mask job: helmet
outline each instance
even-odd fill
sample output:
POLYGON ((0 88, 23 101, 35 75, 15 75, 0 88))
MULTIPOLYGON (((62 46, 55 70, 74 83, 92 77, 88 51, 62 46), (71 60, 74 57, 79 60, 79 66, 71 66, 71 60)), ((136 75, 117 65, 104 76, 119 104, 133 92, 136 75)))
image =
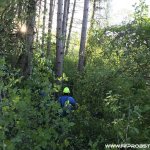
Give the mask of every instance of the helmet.
POLYGON ((65 94, 70 93, 70 91, 68 87, 65 87, 63 91, 63 93, 67 93, 65 94))

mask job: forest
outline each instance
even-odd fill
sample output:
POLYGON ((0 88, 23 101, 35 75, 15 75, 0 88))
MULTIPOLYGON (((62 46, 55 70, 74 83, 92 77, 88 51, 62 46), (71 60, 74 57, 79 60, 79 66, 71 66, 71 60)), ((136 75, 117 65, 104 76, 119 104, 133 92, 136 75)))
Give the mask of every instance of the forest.
POLYGON ((128 150, 132 149, 141 150, 150 150, 150 46, 150 24, 149 7, 144 0, 139 0, 139 3, 134 5, 134 11, 131 20, 122 22, 121 24, 112 25, 109 23, 111 0, 10 0, 0 0, 0 150, 110 150, 128 150), (78 108, 64 116, 62 115, 63 109, 58 100, 66 86, 70 89, 70 95, 78 102, 78 108), (147 144, 144 148, 136 147, 106 147, 106 144, 136 144, 134 145, 147 144), (79 16, 75 15, 79 10, 79 16))

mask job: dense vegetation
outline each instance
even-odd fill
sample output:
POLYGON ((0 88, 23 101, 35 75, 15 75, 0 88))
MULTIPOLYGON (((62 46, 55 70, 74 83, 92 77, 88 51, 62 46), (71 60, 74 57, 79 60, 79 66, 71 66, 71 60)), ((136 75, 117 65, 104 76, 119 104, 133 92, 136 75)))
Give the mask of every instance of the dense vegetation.
MULTIPOLYGON (((150 142, 150 123, 149 119, 150 113, 150 26, 150 20, 147 14, 148 9, 143 1, 135 9, 134 18, 131 22, 121 25, 102 28, 95 26, 89 30, 88 38, 86 48, 86 55, 84 71, 80 72, 77 70, 78 56, 69 54, 64 57, 64 72, 63 77, 59 78, 55 75, 55 66, 54 62, 55 56, 56 43, 53 43, 49 58, 42 54, 46 52, 46 44, 43 51, 39 42, 34 42, 33 58, 32 65, 32 72, 27 70, 31 67, 25 68, 30 65, 25 63, 29 56, 26 50, 26 46, 27 42, 24 33, 16 32, 17 24, 14 20, 17 9, 15 4, 21 2, 19 1, 12 1, 11 5, 7 6, 3 0, 0 9, 1 14, 0 31, 0 114, 0 149, 5 150, 89 150, 101 150, 105 149, 105 144, 120 143, 142 144, 150 142), (65 117, 61 116, 62 109, 57 101, 60 94, 64 86, 69 86, 73 95, 79 104, 78 110, 65 117)), ((22 1, 24 10, 21 15, 22 22, 26 19, 23 16, 28 8, 27 2, 22 1)))

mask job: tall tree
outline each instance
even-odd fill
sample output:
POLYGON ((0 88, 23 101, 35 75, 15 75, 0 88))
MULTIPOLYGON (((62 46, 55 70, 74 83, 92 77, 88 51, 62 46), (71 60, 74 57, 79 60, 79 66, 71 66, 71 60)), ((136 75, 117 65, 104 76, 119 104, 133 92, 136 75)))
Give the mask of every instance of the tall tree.
POLYGON ((71 34, 72 28, 74 17, 76 5, 76 0, 74 0, 73 8, 72 13, 70 24, 69 29, 68 35, 66 43, 66 46, 65 55, 69 54, 68 53, 68 52, 70 41, 71 34))
POLYGON ((82 28, 81 35, 80 46, 79 55, 78 70, 79 72, 83 71, 84 67, 85 55, 85 45, 86 41, 87 29, 88 19, 89 5, 90 0, 84 0, 84 11, 83 15, 82 28))
POLYGON ((62 30, 63 39, 62 44, 63 50, 64 52, 66 39, 67 25, 69 11, 69 8, 70 0, 65 0, 64 2, 64 6, 63 17, 62 30))
POLYGON ((42 0, 39 0, 38 13, 37 27, 36 41, 37 43, 39 39, 39 32, 40 26, 41 12, 41 6, 42 0))
POLYGON ((46 24, 45 26, 46 22, 46 10, 47 12, 46 8, 47 4, 47 0, 44 0, 44 7, 43 18, 43 22, 42 35, 42 45, 41 46, 42 52, 44 55, 44 51, 45 37, 45 28, 46 24))
POLYGON ((36 0, 29 0, 28 8, 27 13, 27 19, 26 24, 27 28, 26 41, 26 49, 28 61, 26 70, 25 75, 30 75, 32 72, 32 68, 33 52, 33 48, 34 32, 35 23, 36 7, 36 0))
POLYGON ((93 4, 92 13, 90 24, 90 29, 92 29, 94 24, 95 15, 96 9, 96 0, 93 0, 93 4))
POLYGON ((63 57, 64 55, 62 45, 62 20, 63 6, 63 2, 62 0, 58 0, 57 16, 57 26, 56 41, 56 75, 57 77, 61 77, 62 76, 63 68, 63 57))
POLYGON ((47 57, 49 57, 51 49, 51 37, 52 25, 54 10, 55 4, 55 0, 51 0, 49 6, 49 15, 48 28, 48 32, 47 45, 47 57))

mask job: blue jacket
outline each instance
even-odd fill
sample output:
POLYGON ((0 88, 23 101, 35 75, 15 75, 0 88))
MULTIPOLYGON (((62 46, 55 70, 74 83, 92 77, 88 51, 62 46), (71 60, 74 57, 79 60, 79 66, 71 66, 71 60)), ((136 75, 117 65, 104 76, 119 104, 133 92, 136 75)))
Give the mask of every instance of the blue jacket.
POLYGON ((67 95, 63 96, 60 96, 59 98, 59 102, 62 108, 65 106, 65 102, 68 101, 69 101, 69 103, 73 106, 74 106, 78 103, 76 101, 73 97, 69 96, 65 96, 67 95))

